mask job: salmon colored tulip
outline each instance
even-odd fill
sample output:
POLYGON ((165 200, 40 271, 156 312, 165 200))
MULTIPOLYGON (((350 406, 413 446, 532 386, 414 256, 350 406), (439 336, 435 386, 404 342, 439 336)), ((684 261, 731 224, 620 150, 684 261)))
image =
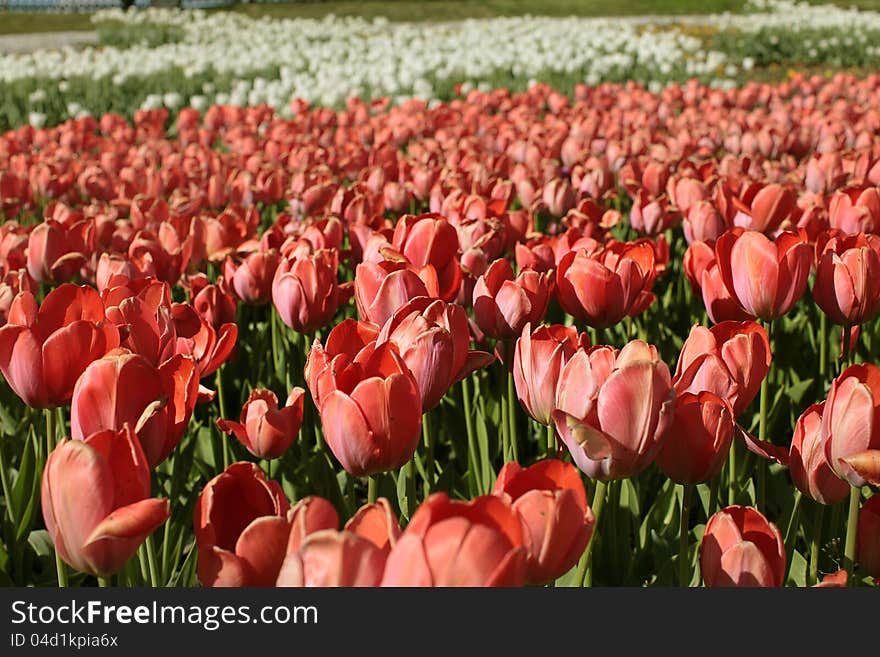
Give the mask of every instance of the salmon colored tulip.
POLYGON ((488 365, 493 359, 491 355, 485 352, 470 350, 470 332, 466 314, 461 306, 426 297, 417 297, 400 308, 383 326, 377 338, 377 346, 392 342, 417 383, 423 411, 428 411, 436 406, 452 385, 474 371, 488 365))
POLYGON ((94 288, 65 284, 48 293, 39 308, 33 294, 27 290, 20 292, 10 306, 7 323, 0 330, 0 370, 14 392, 30 407, 47 408, 68 404, 72 396, 75 384, 88 365, 119 345, 119 334, 115 326, 106 320, 104 304, 94 288))
POLYGON ((469 502, 453 501, 443 492, 429 496, 416 511, 406 529, 388 556, 382 580, 382 586, 437 587, 466 586, 521 586, 525 581, 527 570, 527 555, 522 527, 517 513, 504 499, 493 495, 481 496, 469 502))
POLYGON ((438 297, 450 303, 457 295, 463 277, 457 256, 460 247, 457 233, 453 225, 442 216, 432 213, 417 215, 404 215, 397 221, 392 240, 393 248, 410 263, 419 269, 430 265, 435 271, 438 284, 438 297))
POLYGON ((39 283, 57 283, 67 281, 74 277, 87 262, 90 255, 93 230, 93 224, 83 221, 70 226, 48 219, 36 226, 29 236, 27 254, 27 269, 32 278, 39 283))
POLYGON ((401 531, 398 519, 394 513, 389 502, 386 498, 378 498, 376 502, 362 506, 346 523, 344 529, 365 538, 374 544, 386 558, 390 551, 396 544, 400 537, 401 531))
POLYGON ((173 354, 191 356, 195 362, 199 379, 204 378, 214 373, 232 354, 238 334, 238 326, 233 323, 225 323, 216 331, 190 304, 175 304, 171 308, 171 319, 174 331, 173 354))
POLYGON ((674 418, 656 460, 663 473, 675 482, 683 484, 694 484, 708 481, 718 475, 727 458, 734 437, 735 423, 732 409, 727 401, 710 392, 703 391, 697 394, 687 392, 677 395, 674 418))
POLYGON ((677 393, 707 391, 712 392, 730 403, 736 416, 740 415, 752 402, 759 393, 761 383, 768 373, 772 359, 768 335, 763 327, 752 321, 738 322, 726 321, 709 328, 697 325, 692 328, 681 350, 673 380, 677 393))
POLYGON ((194 527, 198 553, 198 577, 202 586, 215 587, 270 586, 275 584, 286 553, 291 524, 288 518, 289 504, 278 482, 267 479, 264 473, 253 463, 239 462, 232 465, 208 482, 197 499, 194 511, 194 527))
POLYGON ((646 242, 630 244, 615 242, 608 245, 601 252, 591 255, 587 250, 571 251, 560 260, 556 275, 557 297, 562 308, 577 320, 582 321, 595 328, 603 328, 612 326, 628 315, 632 316, 640 313, 654 301, 654 295, 650 292, 654 279, 655 252, 646 242))
POLYGON ((734 226, 767 234, 772 234, 795 212, 797 199, 793 190, 776 183, 772 183, 762 187, 755 185, 749 187, 744 198, 734 197, 733 202, 736 212, 733 218, 734 226))
POLYGON ((668 367, 659 359, 655 347, 640 341, 632 341, 618 352, 610 347, 597 347, 587 350, 578 350, 562 368, 556 394, 556 409, 553 413, 557 433, 566 445, 579 468, 591 478, 605 480, 626 478, 639 473, 651 463, 661 447, 665 432, 673 419, 675 396, 668 367))
POLYGON ((318 382, 318 387, 326 391, 321 394, 320 414, 327 444, 337 459, 349 474, 361 476, 398 469, 412 458, 420 438, 422 408, 418 385, 404 362, 392 344, 386 343, 375 347, 367 346, 351 361, 344 355, 337 356, 320 377, 327 382, 318 382))
POLYGON ((368 345, 375 342, 380 329, 374 324, 349 318, 336 325, 330 332, 326 340, 326 346, 316 339, 309 352, 305 367, 305 379, 317 407, 321 406, 322 393, 318 383, 325 380, 320 377, 336 356, 344 355, 350 360, 354 360, 358 353, 368 345))
POLYGON ((699 242, 713 242, 729 228, 720 212, 708 201, 700 200, 693 204, 686 212, 683 222, 683 232, 689 245, 699 242))
POLYGON ((187 356, 174 356, 157 368, 142 356, 122 350, 117 350, 90 364, 76 383, 71 400, 71 433, 76 440, 104 430, 120 430, 126 423, 134 427, 150 467, 154 467, 164 461, 182 437, 192 415, 198 394, 198 376, 195 362, 187 356))
POLYGON ((700 283, 702 299, 709 319, 714 323, 719 323, 727 321, 741 321, 753 319, 753 315, 745 311, 737 300, 730 292, 723 278, 722 271, 713 257, 702 274, 700 283))
POLYGON ((706 526, 700 550, 700 565, 704 583, 709 587, 782 587, 785 574, 786 552, 780 530, 753 507, 729 506, 714 514, 706 526))
POLYGON ((284 454, 298 435, 302 421, 305 390, 296 386, 291 392, 284 407, 279 409, 277 398, 273 392, 263 389, 254 389, 241 411, 240 422, 218 419, 217 424, 222 431, 233 434, 255 457, 266 459, 278 458, 284 454))
POLYGON ((801 492, 817 502, 827 505, 835 504, 847 498, 849 491, 847 483, 839 478, 832 469, 825 455, 825 448, 822 437, 822 420, 825 403, 809 406, 796 422, 790 448, 789 467, 792 481, 801 492))
POLYGON ((215 332, 219 332, 224 324, 234 324, 236 320, 236 299, 231 293, 223 277, 218 277, 217 282, 213 284, 209 283, 207 276, 200 275, 190 279, 190 291, 192 299, 192 306, 196 311, 215 332))
POLYGON ((716 259, 723 280, 730 294, 749 315, 768 321, 775 319, 788 313, 804 292, 811 269, 812 259, 812 248, 794 233, 782 233, 773 240, 759 232, 734 229, 721 236, 715 245, 716 259))
POLYGON ((857 541, 857 558, 862 569, 875 578, 880 578, 880 494, 875 494, 864 503, 859 511, 857 541))
POLYGON ((486 272, 477 279, 473 294, 473 305, 477 324, 482 331, 490 337, 504 340, 519 336, 527 323, 536 324, 540 323, 546 312, 551 290, 548 275, 536 271, 525 270, 515 277, 510 262, 502 258, 491 264, 486 272))
MULTIPOLYGON (((817 304, 833 323, 845 326, 860 325, 873 319, 880 310, 880 287, 877 283, 880 278, 880 252, 865 244, 855 248, 842 248, 839 252, 829 249, 819 258, 813 289, 813 296, 817 304)), ((845 247, 848 241, 841 241, 840 246, 845 247)))
POLYGON ((272 284, 272 301, 282 320, 288 326, 301 333, 310 333, 326 325, 331 321, 343 299, 343 295, 337 282, 338 255, 336 251, 322 250, 308 257, 282 260, 278 266, 272 284))
POLYGON ((822 417, 822 438, 828 463, 837 476, 857 487, 880 484, 880 367, 870 364, 848 366, 832 383, 822 417))
POLYGON ((291 526, 287 549, 287 553, 298 551, 308 535, 324 529, 338 529, 339 519, 337 511, 330 502, 320 496, 308 496, 298 501, 288 512, 288 517, 291 526))
POLYGON ((379 263, 365 262, 357 265, 354 282, 355 298, 359 314, 362 319, 381 325, 385 323, 395 311, 412 299, 421 296, 439 298, 439 289, 435 271, 431 268, 420 269, 403 262, 384 261, 379 263))
POLYGON ((236 259, 231 256, 224 261, 224 276, 229 282, 229 286, 236 297, 244 303, 251 305, 262 305, 268 303, 272 300, 272 290, 273 280, 281 258, 277 251, 273 249, 266 252, 256 252, 248 254, 240 259, 236 259))
POLYGON ((596 520, 587 503, 586 493, 580 474, 574 466, 555 459, 547 459, 525 468, 514 462, 507 462, 499 473, 493 490, 493 494, 506 496, 520 517, 527 551, 527 581, 538 585, 557 578, 575 566, 590 540, 596 520))
POLYGON ((556 390, 561 370, 569 358, 580 348, 589 348, 589 339, 585 333, 578 334, 576 328, 559 325, 539 326, 533 330, 530 324, 526 324, 515 346, 512 369, 518 399, 528 414, 539 423, 546 425, 552 424, 552 412, 555 407, 556 390))
POLYGON ((43 471, 41 497, 43 518, 59 556, 76 570, 105 577, 119 571, 134 554, 142 542, 170 516, 169 500, 150 498, 150 470, 139 443, 129 427, 125 426, 121 431, 101 431, 81 440, 65 440, 49 455, 43 471))
POLYGON ((876 233, 880 227, 880 188, 874 187, 859 187, 855 186, 839 190, 834 193, 829 201, 828 212, 830 226, 847 234, 868 233, 876 233))
POLYGON ((280 587, 377 587, 382 579, 386 557, 372 542, 352 532, 323 529, 307 536, 298 551, 287 555, 280 570, 276 583, 280 587))

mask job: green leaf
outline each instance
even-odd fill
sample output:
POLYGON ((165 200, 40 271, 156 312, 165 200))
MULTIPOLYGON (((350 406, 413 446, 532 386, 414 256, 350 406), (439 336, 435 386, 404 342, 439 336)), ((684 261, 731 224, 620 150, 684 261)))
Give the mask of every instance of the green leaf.
POLYGON ((38 556, 49 558, 53 558, 54 552, 54 546, 47 530, 42 529, 31 531, 28 537, 28 542, 38 556))
POLYGON ((786 585, 802 587, 806 586, 806 577, 808 564, 805 558, 799 551, 795 550, 792 555, 791 563, 789 568, 788 577, 786 581, 786 585))

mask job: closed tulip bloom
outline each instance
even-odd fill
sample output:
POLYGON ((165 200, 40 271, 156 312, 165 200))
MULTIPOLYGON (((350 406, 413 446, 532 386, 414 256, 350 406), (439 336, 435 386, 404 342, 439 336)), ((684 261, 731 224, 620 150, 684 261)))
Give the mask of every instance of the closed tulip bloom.
POLYGON ((460 248, 457 232, 451 223, 441 216, 433 213, 418 215, 403 215, 396 224, 392 240, 393 247, 410 263, 419 269, 430 265, 435 271, 438 284, 438 297, 449 303, 456 298, 462 279, 462 274, 457 255, 460 248))
POLYGON ((222 431, 233 434, 246 447, 250 453, 259 458, 270 459, 278 458, 284 454, 298 435, 302 422, 305 390, 296 386, 291 392, 284 407, 279 409, 277 398, 273 392, 263 389, 253 389, 241 412, 240 423, 219 418, 216 423, 222 431))
POLYGON ((355 360, 350 361, 344 356, 336 357, 349 362, 337 361, 326 370, 325 375, 329 380, 326 394, 322 394, 320 412, 327 443, 334 455, 348 473, 359 477, 397 469, 412 458, 419 442, 421 426, 421 399, 416 381, 393 345, 386 343, 362 350, 355 360))
POLYGON ((305 379, 317 408, 321 407, 322 391, 318 384, 322 380, 321 376, 336 356, 344 355, 350 360, 354 360, 359 352, 368 345, 375 342, 379 332, 379 327, 374 324, 349 318, 334 326, 327 337, 325 346, 316 338, 309 352, 305 367, 305 379))
POLYGON ((379 499, 374 503, 364 505, 349 519, 344 528, 345 530, 356 534, 370 541, 386 556, 397 542, 402 532, 398 520, 388 500, 384 497, 379 499))
POLYGON ((388 556, 381 586, 438 587, 467 586, 520 586, 524 584, 527 570, 527 556, 523 531, 517 512, 502 498, 492 495, 481 496, 469 502, 453 501, 443 492, 429 496, 415 512, 408 526, 388 556))
POLYGON ((477 324, 486 335, 498 339, 508 339, 519 336, 526 323, 539 324, 543 318, 550 298, 550 280, 546 274, 526 269, 514 278, 511 262, 503 258, 495 261, 477 281, 473 293, 473 305, 477 324))
POLYGON ((205 276, 201 274, 190 281, 192 300, 192 306, 214 331, 220 331, 224 324, 235 323, 236 319, 236 300, 229 290, 228 286, 222 276, 218 278, 216 284, 210 284, 205 276))
POLYGON ((113 324, 106 321, 104 305, 96 290, 86 286, 80 287, 71 284, 65 284, 48 293, 38 309, 34 295, 26 290, 19 293, 10 306, 7 323, 0 330, 0 370, 14 392, 30 407, 47 408, 64 405, 70 401, 77 379, 91 363, 119 345, 119 333, 113 324))
POLYGON ((700 290, 709 320, 715 324, 730 321, 739 322, 749 319, 754 319, 754 315, 745 311, 727 287, 717 262, 713 259, 704 269, 700 282, 700 290))
POLYGON ((875 233, 880 227, 880 188, 874 187, 849 187, 835 192, 829 201, 828 212, 830 226, 849 234, 866 233, 875 233))
POLYGON ((796 422, 790 448, 789 467, 792 481, 801 492, 817 502, 827 505, 835 504, 845 499, 849 492, 849 486, 835 474, 826 457, 822 434, 822 419, 825 402, 808 407, 796 422))
POLYGON ((635 315, 643 311, 654 300, 654 295, 650 292, 654 279, 655 252, 648 243, 643 242, 634 244, 614 243, 599 253, 592 255, 584 249, 569 252, 560 260, 556 275, 557 296, 562 308, 576 319, 597 329, 612 326, 628 315, 635 315))
POLYGON ((723 280, 730 294, 749 315, 768 321, 787 314, 805 291, 812 264, 812 248, 793 233, 782 233, 772 241, 761 232, 733 230, 721 236, 716 243, 716 259, 723 280))
POLYGON ((880 278, 880 254, 868 245, 847 249, 838 254, 832 250, 826 251, 821 257, 818 264, 813 289, 813 296, 817 304, 833 323, 845 326, 860 325, 873 319, 880 310, 880 287, 877 283, 880 278))
POLYGON ((858 518, 857 553, 858 561, 862 569, 875 578, 880 578, 880 494, 875 494, 861 506, 858 518))
POLYGON ((785 574, 786 552, 780 530, 753 507, 729 506, 714 514, 706 526, 700 550, 700 567, 705 584, 709 587, 782 587, 785 574))
POLYGON ((393 343, 416 382, 421 396, 423 411, 428 411, 436 406, 452 385, 474 371, 488 365, 494 359, 490 354, 470 349, 470 331, 466 313, 461 306, 426 297, 417 297, 401 307, 383 326, 377 338, 377 346, 386 343, 393 343))
POLYGON ((761 383, 768 373, 772 359, 768 334, 763 327, 752 321, 738 322, 726 321, 709 328, 697 325, 692 328, 682 348, 673 380, 677 393, 709 391, 728 401, 732 406, 735 417, 742 413, 752 402, 760 391, 761 383))
POLYGON ((733 201, 736 212, 733 218, 733 225, 771 235, 796 209, 797 198, 793 190, 776 183, 771 183, 761 188, 754 194, 754 188, 748 188, 749 204, 744 203, 742 199, 734 197, 733 201))
POLYGON ((355 272, 354 291, 359 315, 364 320, 380 325, 384 324, 395 311, 412 299, 421 296, 437 298, 440 294, 434 269, 420 269, 403 262, 384 261, 380 263, 365 262, 358 265, 355 272))
POLYGON ((567 447, 578 467, 591 478, 603 480, 622 479, 639 473, 653 461, 662 444, 662 439, 673 418, 675 396, 668 367, 659 359, 655 347, 640 341, 631 341, 619 352, 609 347, 595 347, 589 350, 580 350, 571 357, 562 369, 557 389, 556 406, 553 416, 557 432, 567 447))
POLYGON ((683 231, 689 246, 695 242, 713 242, 727 230, 728 226, 720 212, 707 200, 699 200, 686 211, 683 222, 683 231))
POLYGON ((229 256, 224 263, 224 276, 231 290, 239 300, 250 305, 262 305, 270 302, 272 298, 272 283, 281 258, 276 250, 272 249, 266 252, 256 252, 248 254, 239 260, 229 256))
POLYGON ((54 220, 46 220, 34 228, 28 238, 27 261, 28 272, 36 282, 49 284, 67 281, 74 277, 87 262, 91 252, 90 243, 93 224, 83 221, 68 227, 54 220))
POLYGON ((880 484, 880 368, 870 364, 848 366, 832 383, 825 406, 822 421, 822 436, 827 460, 837 476, 857 487, 880 484))
POLYGON ((527 579, 530 583, 541 584, 559 577, 570 570, 577 563, 592 535, 596 519, 587 503, 586 492, 580 475, 574 466, 555 459, 548 459, 525 468, 514 462, 507 462, 500 471, 493 490, 495 495, 505 495, 520 516, 527 552, 527 579))
POLYGON ((337 531, 333 529, 323 529, 307 536, 298 551, 286 555, 275 585, 281 587, 377 587, 381 582, 387 556, 369 540, 349 531, 337 531))
POLYGON ((683 484, 693 484, 708 481, 718 475, 727 457, 732 441, 736 425, 731 407, 727 401, 710 392, 691 393, 686 391, 677 397, 674 418, 656 460, 659 467, 673 481, 683 484))
POLYGON ((240 462, 231 465, 222 473, 208 482, 198 498, 194 512, 194 527, 198 551, 198 575, 201 585, 210 587, 271 586, 275 583, 285 556, 290 532, 290 522, 287 517, 289 504, 279 484, 266 478, 265 474, 253 463, 240 462))
POLYGON ((701 293, 703 272, 715 264, 714 245, 714 241, 710 242, 698 241, 695 240, 689 244, 684 254, 682 261, 682 267, 685 275, 694 293, 699 296, 701 293))
POLYGON ((120 570, 134 554, 141 543, 168 518, 170 512, 168 499, 150 498, 150 470, 140 446, 131 429, 127 426, 120 431, 104 431, 93 434, 81 441, 65 440, 49 455, 43 471, 41 497, 42 512, 46 527, 60 557, 76 570, 99 576, 108 576, 120 570))
POLYGON ((555 407, 556 390, 561 370, 569 358, 580 348, 589 348, 589 340, 585 333, 578 334, 576 328, 559 325, 539 326, 532 331, 531 324, 526 324, 515 346, 512 369, 518 399, 528 414, 539 423, 549 426, 552 422, 552 412, 555 407))
POLYGON ((191 358, 179 355, 170 359, 157 368, 142 356, 119 349, 89 365, 78 380, 74 389, 71 404, 71 433, 76 440, 103 430, 119 430, 127 423, 134 428, 151 468, 164 461, 179 441, 189 423, 198 396, 198 376, 195 364, 191 358))
POLYGON ((295 504, 289 511, 287 516, 290 523, 290 531, 287 549, 288 554, 299 550, 308 535, 324 529, 338 529, 339 523, 339 518, 335 508, 330 502, 320 496, 307 496, 295 504))
POLYGON ((337 280, 338 255, 336 251, 322 250, 310 256, 299 258, 282 260, 277 269, 272 285, 272 298, 275 308, 286 325, 301 333, 310 333, 330 323, 343 299, 337 280))

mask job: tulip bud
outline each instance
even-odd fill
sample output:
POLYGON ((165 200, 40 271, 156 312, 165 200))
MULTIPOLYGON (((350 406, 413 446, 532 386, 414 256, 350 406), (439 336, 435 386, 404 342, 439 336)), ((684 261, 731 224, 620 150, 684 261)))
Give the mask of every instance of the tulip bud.
POLYGON ((234 434, 250 453, 259 458, 270 459, 278 458, 284 454, 298 435, 303 418, 304 390, 297 386, 291 391, 284 408, 278 409, 277 397, 270 390, 256 389, 252 391, 241 412, 240 423, 223 419, 217 419, 218 427, 224 432, 234 434))
POLYGON ((715 513, 707 523, 700 550, 700 563, 702 575, 706 586, 765 587, 781 587, 785 574, 786 556, 785 547, 780 531, 753 507, 730 506, 715 513))
POLYGON ((797 420, 790 448, 789 468, 792 479, 795 485, 801 492, 817 502, 827 505, 835 504, 846 498, 849 493, 849 486, 834 473, 825 455, 825 447, 822 435, 822 420, 825 404, 824 402, 809 407, 797 420))
POLYGON ((546 311, 550 293, 550 283, 547 275, 526 269, 514 278, 513 271, 509 261, 505 259, 497 259, 477 281, 473 294, 473 303, 476 321, 481 330, 489 336, 498 339, 508 339, 518 336, 527 323, 536 324, 540 323, 546 311))

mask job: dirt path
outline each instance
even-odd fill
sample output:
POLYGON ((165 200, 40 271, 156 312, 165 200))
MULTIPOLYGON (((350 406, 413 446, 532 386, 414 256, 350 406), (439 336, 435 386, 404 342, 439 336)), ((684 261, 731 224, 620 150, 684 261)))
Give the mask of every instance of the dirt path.
POLYGON ((73 46, 97 43, 97 34, 92 31, 71 31, 69 32, 53 32, 22 34, 0 35, 0 53, 19 52, 31 52, 35 50, 46 48, 61 48, 67 46, 73 46))

